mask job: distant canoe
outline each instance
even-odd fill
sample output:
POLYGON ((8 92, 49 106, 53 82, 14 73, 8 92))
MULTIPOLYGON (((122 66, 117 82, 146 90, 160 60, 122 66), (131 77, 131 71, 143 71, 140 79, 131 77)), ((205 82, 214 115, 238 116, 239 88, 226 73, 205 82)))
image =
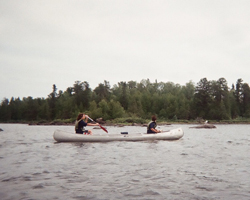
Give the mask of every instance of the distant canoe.
POLYGON ((160 133, 154 134, 139 133, 131 134, 110 134, 94 135, 96 134, 91 135, 87 135, 71 133, 60 130, 56 130, 53 135, 54 139, 58 142, 101 142, 122 141, 139 141, 160 140, 177 140, 183 137, 184 133, 182 129, 181 128, 177 128, 172 130, 160 133))
POLYGON ((211 124, 204 124, 202 125, 197 126, 193 127, 189 127, 191 128, 195 128, 200 129, 198 128, 203 128, 207 129, 216 128, 216 126, 211 124))

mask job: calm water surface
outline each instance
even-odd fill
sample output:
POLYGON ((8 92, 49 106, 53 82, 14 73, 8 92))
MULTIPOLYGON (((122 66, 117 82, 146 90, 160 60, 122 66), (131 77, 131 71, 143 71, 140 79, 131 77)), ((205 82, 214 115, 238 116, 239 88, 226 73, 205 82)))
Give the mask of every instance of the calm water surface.
MULTIPOLYGON (((0 133, 0 200, 33 199, 69 199, 86 200, 91 199, 95 200, 122 199, 177 199, 204 199, 250 200, 250 161, 249 157, 250 147, 250 125, 217 125, 217 129, 189 129, 194 125, 183 125, 161 126, 161 129, 166 130, 182 127, 184 131, 184 137, 177 141, 128 142, 92 143, 56 143, 53 139, 53 133, 56 128, 73 132, 74 126, 32 126, 16 124, 0 124, 0 126, 4 131, 0 133)), ((107 127, 110 134, 119 133, 126 130, 131 134, 144 131, 146 127, 107 127)), ((107 134, 101 130, 92 130, 98 134, 107 134)))

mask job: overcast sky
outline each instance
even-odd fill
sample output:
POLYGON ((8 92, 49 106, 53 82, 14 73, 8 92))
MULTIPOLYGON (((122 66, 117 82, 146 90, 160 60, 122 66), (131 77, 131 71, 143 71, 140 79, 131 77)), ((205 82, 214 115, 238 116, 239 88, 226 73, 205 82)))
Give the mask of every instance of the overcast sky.
POLYGON ((52 85, 56 84, 58 90, 64 91, 78 81, 87 81, 92 89, 107 80, 111 86, 121 81, 135 81, 139 82, 143 79, 148 79, 152 82, 156 81, 171 82, 182 85, 192 81, 196 84, 205 77, 209 80, 217 80, 222 77, 226 79, 229 87, 241 77, 245 83, 250 83, 250 0, 98 0, 0 0, 0 102, 3 98, 46 97, 52 90, 52 85))

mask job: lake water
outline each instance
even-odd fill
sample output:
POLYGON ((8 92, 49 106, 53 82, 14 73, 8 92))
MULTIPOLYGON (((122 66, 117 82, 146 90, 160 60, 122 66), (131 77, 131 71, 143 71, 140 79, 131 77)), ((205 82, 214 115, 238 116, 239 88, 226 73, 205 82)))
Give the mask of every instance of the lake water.
MULTIPOLYGON (((174 141, 126 142, 94 143, 56 143, 53 138, 53 130, 60 129, 68 131, 74 130, 74 126, 32 126, 17 124, 0 124, 0 126, 4 131, 0 132, 0 200, 39 199, 39 200, 68 199, 84 200, 135 199, 149 200, 162 199, 178 200, 183 199, 205 199, 250 200, 250 125, 216 125, 217 129, 190 129, 193 125, 183 125, 161 126, 162 131, 180 127, 184 130, 184 138, 174 141)), ((126 130, 130 134, 145 131, 146 127, 107 127, 109 134, 119 133, 126 130)), ((103 130, 94 129, 93 133, 106 134, 103 130)))

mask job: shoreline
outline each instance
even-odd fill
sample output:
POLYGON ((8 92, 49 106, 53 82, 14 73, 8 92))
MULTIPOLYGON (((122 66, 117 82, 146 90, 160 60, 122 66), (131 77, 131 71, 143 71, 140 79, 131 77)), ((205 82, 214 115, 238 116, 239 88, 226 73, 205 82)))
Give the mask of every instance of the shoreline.
MULTIPOLYGON (((0 124, 26 124, 30 126, 74 126, 75 123, 69 122, 59 122, 53 121, 51 122, 0 122, 0 124)), ((204 123, 195 121, 171 121, 167 122, 157 122, 157 126, 179 124, 184 124, 204 125, 204 123)), ((121 126, 119 127, 126 126, 147 126, 147 124, 146 123, 140 124, 142 123, 119 123, 106 122, 102 123, 99 123, 103 126, 121 126)), ((208 121, 210 122, 208 124, 212 125, 214 124, 218 125, 223 124, 223 125, 242 124, 250 124, 250 121, 235 121, 231 120, 233 121, 208 121)))

